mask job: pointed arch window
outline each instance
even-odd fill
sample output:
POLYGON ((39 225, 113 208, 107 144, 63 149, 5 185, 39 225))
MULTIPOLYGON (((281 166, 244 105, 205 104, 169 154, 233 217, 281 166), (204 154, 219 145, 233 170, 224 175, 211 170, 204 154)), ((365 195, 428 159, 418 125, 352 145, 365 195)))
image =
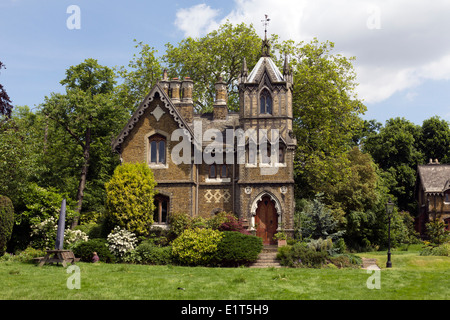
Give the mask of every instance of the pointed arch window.
POLYGON ((263 89, 260 94, 260 113, 263 114, 272 114, 272 98, 270 93, 267 89, 263 89))
POLYGON ((149 137, 150 150, 150 154, 149 161, 150 159, 150 164, 166 164, 166 138, 160 134, 156 134, 149 137))

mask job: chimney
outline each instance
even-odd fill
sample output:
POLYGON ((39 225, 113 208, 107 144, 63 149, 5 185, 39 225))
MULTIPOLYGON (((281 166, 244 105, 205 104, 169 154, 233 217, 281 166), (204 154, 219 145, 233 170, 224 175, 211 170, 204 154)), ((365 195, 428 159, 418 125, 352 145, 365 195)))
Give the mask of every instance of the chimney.
POLYGON ((163 79, 159 81, 159 85, 160 85, 167 95, 169 95, 169 85, 167 69, 164 69, 163 74, 163 79))
POLYGON ((174 78, 170 81, 171 99, 174 104, 176 104, 180 102, 180 91, 181 81, 178 80, 178 78, 174 78))
POLYGON ((192 95, 193 93, 193 81, 189 78, 191 77, 185 77, 181 84, 182 96, 182 102, 185 103, 193 103, 192 95))
POLYGON ((224 120, 226 119, 228 114, 227 101, 227 88, 226 84, 220 76, 217 82, 216 81, 215 87, 216 95, 214 104, 213 119, 216 120, 224 120))
POLYGON ((191 123, 193 122, 193 117, 194 111, 193 104, 193 100, 192 96, 193 92, 193 82, 189 77, 185 77, 183 81, 181 83, 181 94, 182 92, 181 102, 176 103, 176 106, 180 113, 183 118, 184 118, 186 122, 191 123))

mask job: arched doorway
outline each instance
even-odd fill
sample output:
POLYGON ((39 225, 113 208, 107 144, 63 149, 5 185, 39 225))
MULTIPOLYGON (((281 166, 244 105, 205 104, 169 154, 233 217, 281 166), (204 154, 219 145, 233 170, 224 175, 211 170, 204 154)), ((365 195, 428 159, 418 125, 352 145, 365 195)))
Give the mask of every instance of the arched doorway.
POLYGON ((277 231, 278 225, 278 216, 275 203, 269 195, 264 195, 258 203, 257 206, 255 218, 256 232, 256 236, 261 237, 265 245, 271 244, 275 244, 274 236, 277 231))

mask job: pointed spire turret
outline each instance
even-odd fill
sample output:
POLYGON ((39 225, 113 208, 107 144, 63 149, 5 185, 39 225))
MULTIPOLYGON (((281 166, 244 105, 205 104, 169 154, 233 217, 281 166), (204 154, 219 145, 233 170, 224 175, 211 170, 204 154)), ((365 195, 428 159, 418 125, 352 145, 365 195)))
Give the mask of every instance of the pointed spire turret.
POLYGON ((270 20, 268 17, 268 15, 265 15, 265 19, 260 21, 263 23, 263 24, 265 28, 265 34, 264 39, 262 43, 262 49, 261 56, 264 57, 270 57, 270 45, 268 40, 267 39, 267 27, 270 20))

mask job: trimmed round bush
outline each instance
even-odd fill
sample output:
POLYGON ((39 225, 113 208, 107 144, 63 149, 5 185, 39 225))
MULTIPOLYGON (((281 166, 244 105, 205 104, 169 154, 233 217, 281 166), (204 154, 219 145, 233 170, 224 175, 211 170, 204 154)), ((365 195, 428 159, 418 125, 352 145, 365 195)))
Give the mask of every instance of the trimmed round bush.
POLYGON ((144 163, 124 163, 116 168, 110 181, 105 184, 106 192, 106 197, 107 217, 112 224, 128 230, 137 235, 148 235, 150 228, 153 223, 154 199, 156 182, 154 178, 152 170, 144 163))
POLYGON ((185 230, 179 237, 172 242, 172 252, 177 262, 187 265, 208 265, 212 260, 217 250, 217 247, 223 237, 223 233, 217 230, 196 228, 185 230))
POLYGON ((85 262, 92 262, 93 252, 96 252, 99 257, 100 261, 105 262, 114 262, 115 258, 113 254, 109 251, 108 246, 106 239, 92 239, 85 242, 82 242, 77 245, 72 250, 75 256, 85 262))
POLYGON ((237 231, 223 231, 223 237, 217 246, 217 250, 214 259, 216 264, 222 266, 231 266, 233 267, 248 264, 257 260, 260 253, 263 247, 262 239, 252 235, 247 235, 237 231))
POLYGON ((14 221, 14 208, 12 202, 8 197, 0 195, 0 257, 4 254, 6 250, 7 244, 11 237, 14 221))

